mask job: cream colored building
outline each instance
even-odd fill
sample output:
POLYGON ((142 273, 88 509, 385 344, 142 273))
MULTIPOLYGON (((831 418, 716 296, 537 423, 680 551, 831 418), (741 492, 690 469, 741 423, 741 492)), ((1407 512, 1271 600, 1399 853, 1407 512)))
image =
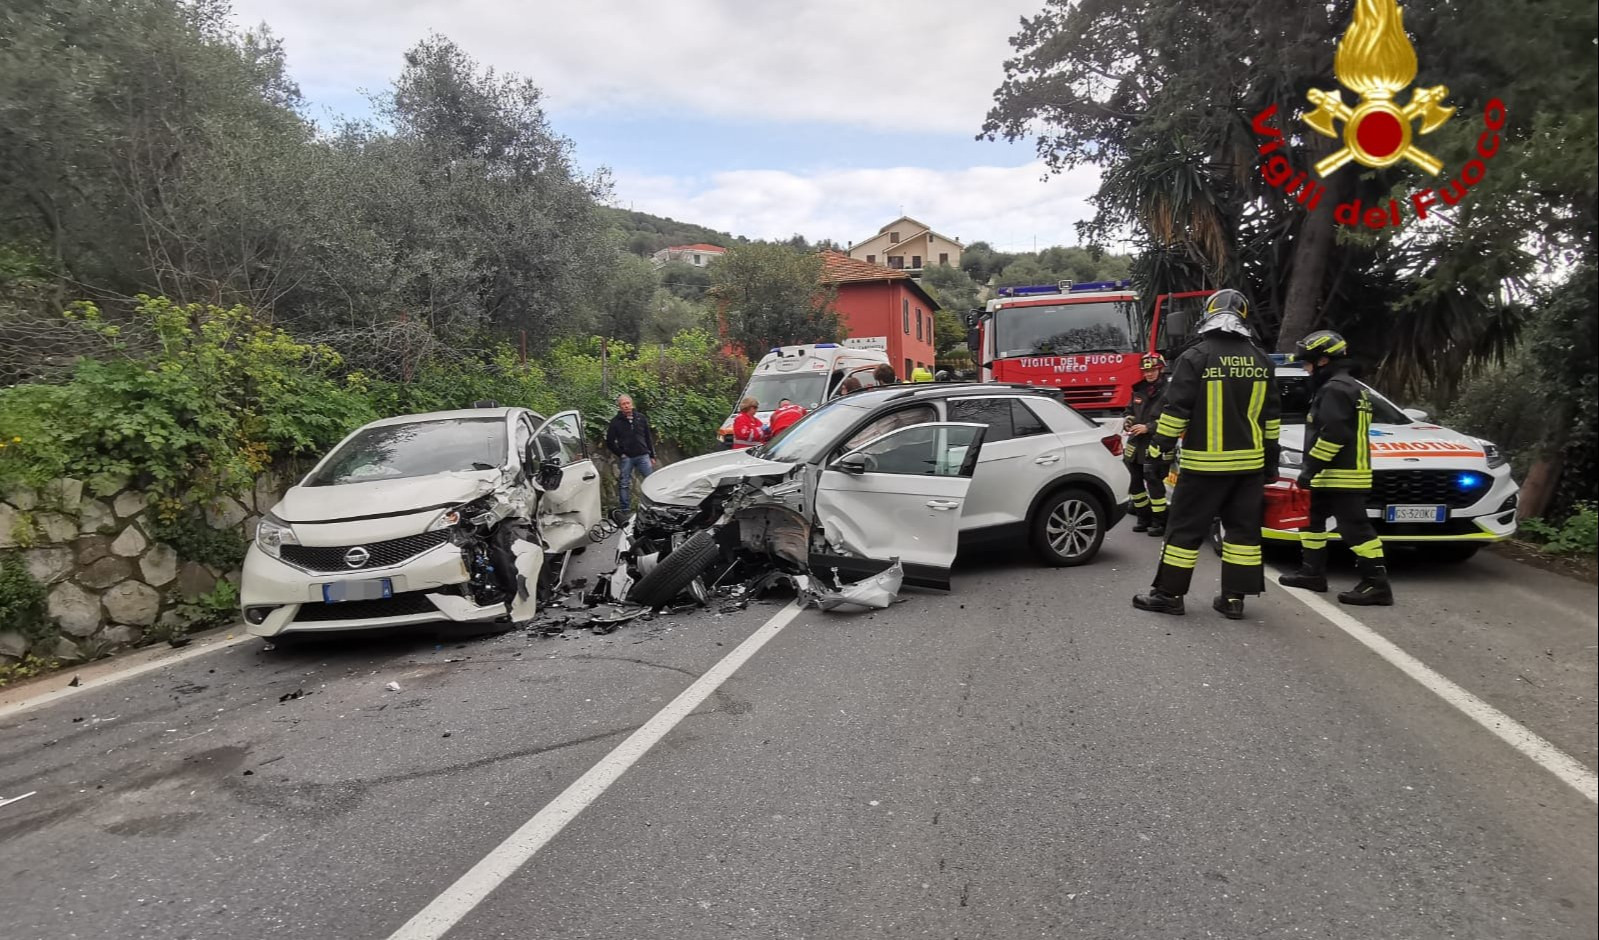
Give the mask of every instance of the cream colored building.
POLYGON ((923 268, 943 264, 959 267, 963 245, 955 239, 933 231, 927 225, 907 216, 903 216, 881 228, 877 234, 850 247, 847 255, 853 259, 918 274, 923 268))

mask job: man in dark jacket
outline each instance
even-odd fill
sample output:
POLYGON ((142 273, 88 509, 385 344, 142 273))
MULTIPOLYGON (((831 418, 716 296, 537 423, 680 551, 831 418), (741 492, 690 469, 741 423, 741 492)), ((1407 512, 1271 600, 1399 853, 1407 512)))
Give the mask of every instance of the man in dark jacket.
POLYGON ((619 460, 619 506, 623 513, 631 511, 631 477, 636 472, 641 480, 651 473, 655 465, 655 439, 647 418, 636 410, 630 396, 622 393, 617 400, 619 410, 608 425, 606 436, 606 446, 619 460))
POLYGON ((1161 410, 1167 381, 1164 374, 1165 361, 1157 352, 1143 355, 1140 365, 1143 379, 1133 387, 1130 401, 1124 416, 1124 429, 1128 434, 1124 455, 1130 474, 1130 497, 1138 519, 1132 531, 1146 532, 1153 537, 1162 537, 1165 532, 1167 507, 1165 477, 1168 471, 1167 462, 1148 456, 1149 442, 1161 410))
POLYGON ((1383 545, 1366 513, 1365 498, 1372 488, 1369 435, 1373 407, 1366 389, 1352 377, 1347 343, 1338 333, 1323 330, 1307 335, 1296 344, 1296 355, 1310 374, 1312 400, 1306 423, 1306 439, 1299 485, 1311 491, 1309 518, 1301 533, 1302 562, 1298 573, 1281 575, 1279 582, 1285 586, 1327 592, 1327 521, 1333 519, 1342 542, 1354 553, 1361 579, 1354 589, 1337 595, 1341 603, 1358 606, 1393 605, 1393 597, 1385 565, 1383 545))
POLYGON ((1198 329, 1201 340, 1177 357, 1148 453, 1152 458, 1169 460, 1182 437, 1179 479, 1161 560, 1151 591, 1133 598, 1135 608, 1169 614, 1184 614, 1184 601, 1202 544, 1213 520, 1219 517, 1223 527, 1221 592, 1212 607, 1230 619, 1243 619, 1244 595, 1264 592, 1261 546, 1265 481, 1275 479, 1279 457, 1280 405, 1271 359, 1256 346, 1246 322, 1249 307, 1239 291, 1227 289, 1210 296, 1198 329))

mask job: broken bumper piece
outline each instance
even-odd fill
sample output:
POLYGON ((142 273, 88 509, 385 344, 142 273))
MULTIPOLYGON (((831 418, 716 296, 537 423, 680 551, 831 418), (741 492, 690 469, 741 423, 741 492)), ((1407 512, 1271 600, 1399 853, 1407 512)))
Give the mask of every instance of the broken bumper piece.
POLYGON ((895 602, 903 582, 904 570, 896 558, 891 566, 880 573, 835 589, 829 589, 813 576, 797 578, 801 583, 800 594, 807 605, 826 611, 856 609, 885 609, 895 602))

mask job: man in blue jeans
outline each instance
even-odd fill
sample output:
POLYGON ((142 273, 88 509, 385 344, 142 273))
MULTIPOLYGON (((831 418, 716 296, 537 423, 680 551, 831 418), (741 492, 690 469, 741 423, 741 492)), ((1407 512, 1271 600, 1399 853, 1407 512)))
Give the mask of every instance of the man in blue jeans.
POLYGON ((655 465, 655 441, 647 418, 635 409, 630 395, 622 394, 617 399, 619 411, 607 427, 606 446, 619 460, 619 508, 624 514, 631 511, 631 490, 632 476, 636 472, 641 480, 651 473, 655 465))

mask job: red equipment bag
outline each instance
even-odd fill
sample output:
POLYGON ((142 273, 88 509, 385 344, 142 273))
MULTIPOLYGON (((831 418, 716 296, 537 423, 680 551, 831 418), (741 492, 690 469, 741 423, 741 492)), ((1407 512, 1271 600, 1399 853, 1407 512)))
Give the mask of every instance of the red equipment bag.
POLYGON ((1310 492, 1287 480, 1280 479, 1266 485, 1264 523, 1265 527, 1280 530, 1298 530, 1309 522, 1310 492))

